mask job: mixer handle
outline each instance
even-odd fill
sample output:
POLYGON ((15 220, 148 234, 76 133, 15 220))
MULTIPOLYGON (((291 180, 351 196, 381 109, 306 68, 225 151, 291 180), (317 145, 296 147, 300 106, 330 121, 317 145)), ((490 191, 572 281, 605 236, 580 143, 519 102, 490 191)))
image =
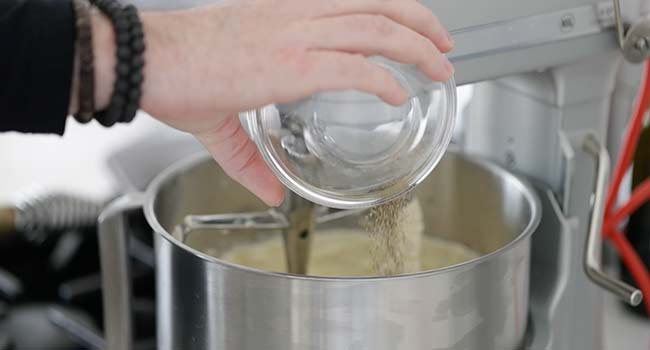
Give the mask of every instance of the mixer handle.
POLYGON ((605 193, 609 182, 610 160, 606 150, 594 135, 589 134, 583 141, 583 149, 588 153, 594 156, 597 166, 597 176, 594 187, 594 193, 592 209, 584 257, 584 268, 587 275, 595 284, 611 292, 633 306, 639 305, 643 299, 643 295, 641 291, 619 280, 610 277, 602 271, 601 253, 602 249, 602 227, 604 216, 604 205, 605 193))
POLYGON ((102 273, 104 322, 104 328, 106 349, 127 350, 133 350, 132 289, 130 276, 131 272, 128 251, 129 234, 126 228, 128 215, 134 212, 141 211, 144 200, 144 195, 139 193, 125 195, 117 199, 108 205, 99 217, 98 224, 101 269, 102 273))

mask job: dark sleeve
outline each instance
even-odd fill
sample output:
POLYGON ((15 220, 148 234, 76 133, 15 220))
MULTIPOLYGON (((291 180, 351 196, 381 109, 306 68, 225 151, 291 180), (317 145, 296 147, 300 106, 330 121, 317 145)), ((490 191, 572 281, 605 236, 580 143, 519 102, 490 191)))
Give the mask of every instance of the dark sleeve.
POLYGON ((74 56, 74 42, 76 31, 72 0, 0 0, 0 131, 15 131, 33 133, 48 133, 63 134, 68 113, 74 56))

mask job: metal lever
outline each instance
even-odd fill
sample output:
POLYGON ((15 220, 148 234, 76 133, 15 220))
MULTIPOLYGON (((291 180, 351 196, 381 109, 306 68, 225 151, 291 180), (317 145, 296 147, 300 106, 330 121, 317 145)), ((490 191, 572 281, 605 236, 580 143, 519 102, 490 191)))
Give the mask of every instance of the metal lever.
POLYGON ((584 268, 587 275, 594 283, 616 295, 631 305, 636 306, 640 304, 644 296, 641 291, 619 280, 611 278, 602 271, 601 255, 602 247, 602 225, 604 217, 604 205, 605 193, 609 180, 610 160, 606 150, 600 144, 596 137, 590 134, 583 140, 583 149, 588 153, 594 156, 597 166, 597 176, 594 188, 594 195, 590 221, 584 256, 584 268))
POLYGON ((287 228, 283 230, 283 236, 285 244, 285 250, 288 272, 295 274, 306 274, 307 272, 309 258, 311 250, 311 245, 315 223, 315 204, 293 195, 285 204, 288 217, 290 224, 287 228))
POLYGON ((623 23, 620 4, 620 0, 613 0, 615 16, 616 27, 619 45, 626 59, 627 60, 632 63, 640 63, 649 58, 650 58, 650 19, 645 19, 632 25, 627 32, 623 23))

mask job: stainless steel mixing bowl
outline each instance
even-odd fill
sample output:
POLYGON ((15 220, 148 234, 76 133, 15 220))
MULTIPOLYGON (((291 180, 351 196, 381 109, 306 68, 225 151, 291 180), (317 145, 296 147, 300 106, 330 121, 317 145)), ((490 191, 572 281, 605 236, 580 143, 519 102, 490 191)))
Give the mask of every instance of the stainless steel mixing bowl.
POLYGON ((541 213, 538 197, 527 183, 491 163, 448 152, 433 173, 415 190, 424 210, 427 233, 462 243, 483 254, 479 258, 448 268, 392 277, 360 278, 321 278, 268 272, 226 263, 206 253, 209 249, 216 254, 236 244, 253 241, 279 232, 272 230, 197 230, 183 243, 174 234, 187 215, 259 211, 266 209, 262 203, 226 176, 206 154, 176 164, 156 178, 145 194, 126 196, 112 204, 101 217, 100 238, 105 300, 107 349, 131 349, 130 286, 127 278, 129 267, 126 251, 128 238, 124 228, 128 211, 144 209, 147 220, 155 232, 157 281, 158 348, 162 350, 196 349, 243 350, 408 350, 457 349, 505 350, 517 348, 522 342, 527 325, 529 274, 530 238, 539 223, 541 213))

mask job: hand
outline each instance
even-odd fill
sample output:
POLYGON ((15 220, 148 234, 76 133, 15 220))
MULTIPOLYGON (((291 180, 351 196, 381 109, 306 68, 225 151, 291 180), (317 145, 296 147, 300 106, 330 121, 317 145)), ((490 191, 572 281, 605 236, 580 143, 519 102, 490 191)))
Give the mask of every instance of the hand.
MULTIPOLYGON (((264 162, 255 145, 248 137, 237 119, 238 112, 274 103, 290 102, 323 91, 354 89, 377 95, 388 103, 395 105, 403 104, 409 96, 388 71, 372 63, 367 56, 381 55, 399 62, 415 65, 432 80, 444 81, 451 77, 454 69, 443 53, 452 49, 453 44, 449 35, 429 9, 413 0, 243 0, 233 3, 173 12, 142 14, 147 42, 145 80, 142 109, 172 127, 194 134, 228 174, 270 205, 279 205, 285 196, 283 187, 264 162)), ((111 74, 111 64, 105 74, 111 74)))

